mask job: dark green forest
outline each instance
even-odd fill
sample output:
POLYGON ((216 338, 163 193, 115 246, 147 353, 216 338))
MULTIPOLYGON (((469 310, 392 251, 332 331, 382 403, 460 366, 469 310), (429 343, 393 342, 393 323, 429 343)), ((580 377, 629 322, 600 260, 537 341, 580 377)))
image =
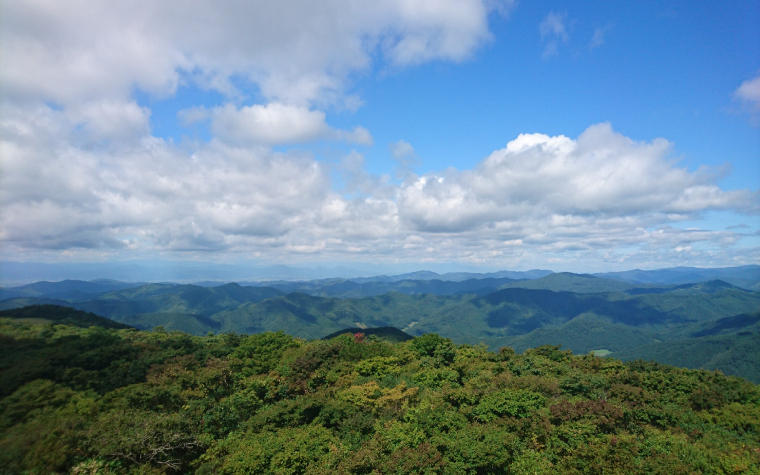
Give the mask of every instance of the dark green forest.
MULTIPOLYGON (((757 474, 760 466, 760 387, 743 379, 713 371, 681 369, 657 363, 574 354, 555 345, 540 346, 518 353, 507 346, 491 352, 486 345, 459 344, 431 332, 395 344, 383 338, 394 331, 354 331, 322 340, 307 340, 276 331, 245 335, 233 332, 196 336, 159 327, 152 331, 98 326, 97 316, 75 311, 59 315, 49 306, 2 314, 0 321, 0 473, 153 473, 286 474, 309 473, 539 474, 544 473, 591 474, 757 474)), ((742 319, 722 323, 702 338, 715 338, 742 319)))

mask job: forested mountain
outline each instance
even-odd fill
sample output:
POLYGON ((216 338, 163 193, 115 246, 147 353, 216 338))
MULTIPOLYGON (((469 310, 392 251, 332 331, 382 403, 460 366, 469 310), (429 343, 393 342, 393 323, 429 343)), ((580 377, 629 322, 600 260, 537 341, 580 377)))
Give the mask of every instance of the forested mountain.
POLYGON ((405 280, 431 280, 452 281, 456 282, 474 279, 501 279, 524 280, 540 278, 553 273, 552 271, 535 269, 527 271, 500 271, 487 273, 453 272, 441 274, 434 272, 426 271, 422 271, 389 276, 379 276, 352 278, 351 280, 359 283, 372 282, 395 282, 405 280))
POLYGON ((0 318, 12 319, 15 323, 32 324, 38 324, 69 325, 84 328, 88 328, 94 326, 109 329, 127 329, 132 327, 89 313, 62 306, 52 305, 34 305, 26 307, 0 311, 0 318))
POLYGON ((65 280, 57 282, 48 282, 44 281, 6 289, 0 288, 0 300, 22 297, 45 297, 49 299, 75 300, 86 299, 91 299, 98 295, 118 290, 145 285, 145 283, 128 283, 104 279, 91 281, 71 280, 65 280))
POLYGON ((446 281, 438 279, 418 280, 407 279, 391 281, 365 281, 338 279, 302 282, 267 282, 266 286, 273 287, 285 293, 300 292, 315 296, 341 298, 356 298, 369 297, 394 292, 409 294, 424 294, 447 295, 470 294, 484 295, 505 288, 545 289, 550 290, 589 293, 627 291, 641 286, 610 279, 606 279, 593 276, 567 273, 555 273, 533 279, 491 278, 474 278, 456 281, 446 281))
POLYGON ((749 265, 745 266, 712 269, 708 268, 680 267, 652 270, 635 270, 594 274, 601 277, 620 280, 631 283, 669 284, 674 285, 688 283, 695 283, 716 280, 721 280, 749 290, 760 290, 760 265, 749 265))
MULTIPOLYGON (((319 281, 286 284, 307 292, 284 293, 289 287, 242 286, 235 284, 206 287, 193 285, 149 284, 98 293, 89 301, 74 297, 69 300, 23 297, 0 302, 0 308, 12 308, 43 303, 69 306, 137 328, 150 329, 159 326, 196 335, 231 332, 246 334, 283 330, 297 337, 315 339, 349 328, 392 326, 413 335, 434 332, 453 339, 457 343, 484 343, 492 350, 508 345, 519 351, 546 344, 561 345, 577 353, 611 352, 624 359, 635 358, 654 359, 688 367, 717 369, 760 381, 760 358, 749 358, 749 363, 739 362, 753 346, 753 335, 757 333, 754 317, 760 309, 760 293, 744 290, 722 281, 674 285, 634 284, 586 275, 557 273, 531 280, 471 279, 457 282, 436 280, 357 283, 343 280, 319 281), (349 295, 373 294, 390 289, 402 290, 367 297, 345 298, 349 295), (344 298, 326 297, 321 295, 339 295, 344 298)), ((48 290, 60 296, 60 289, 53 286, 48 290)))
MULTIPOLYGON (((200 337, 158 329, 152 332, 46 324, 51 308, 25 309, 32 320, 0 318, 0 455, 1 473, 198 473, 202 474, 275 473, 399 473, 458 474, 715 473, 752 474, 760 464, 760 389, 752 383, 715 372, 684 370, 660 364, 573 354, 553 346, 542 346, 517 354, 508 347, 492 353, 483 346, 460 345, 432 333, 395 345, 377 336, 388 332, 343 334, 323 341, 305 341, 282 333, 232 334, 200 337)), ((90 316, 71 309, 71 320, 87 320, 90 316)), ((721 332, 735 323, 722 322, 721 332)))
POLYGON ((300 292, 315 296, 341 298, 360 298, 381 295, 391 292, 410 294, 425 294, 446 295, 469 294, 486 294, 516 281, 514 279, 504 278, 480 278, 461 281, 445 281, 436 279, 428 280, 404 280, 389 282, 378 281, 358 282, 354 280, 334 279, 323 281, 267 283, 269 287, 275 288, 285 293, 300 292))

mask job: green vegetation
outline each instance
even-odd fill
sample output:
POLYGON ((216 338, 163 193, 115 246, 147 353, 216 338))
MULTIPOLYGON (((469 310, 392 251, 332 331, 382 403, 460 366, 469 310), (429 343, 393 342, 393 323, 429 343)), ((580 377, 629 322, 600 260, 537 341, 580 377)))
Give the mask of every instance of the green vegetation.
POLYGON ((644 283, 655 284, 678 284, 703 282, 718 279, 743 288, 756 291, 760 290, 760 265, 748 265, 744 266, 721 268, 704 268, 682 267, 644 271, 640 270, 595 274, 596 276, 614 279, 636 284, 644 283))
MULTIPOLYGON (((2 318, 0 328, 4 351, 0 353, 0 473, 289 473, 424 473, 428 474, 547 473, 680 473, 757 474, 760 463, 760 388, 750 382, 709 371, 685 370, 659 364, 575 354, 555 346, 542 346, 518 354, 508 347, 492 353, 483 345, 458 344, 432 333, 396 344, 355 331, 326 340, 305 341, 280 332, 245 335, 230 333, 200 337, 158 328, 154 332, 56 324, 32 324, 18 319, 2 318)), ((26 315, 39 315, 40 308, 26 311, 26 315)))
POLYGON ((132 327, 93 314, 58 305, 35 305, 25 307, 0 311, 0 318, 7 318, 32 323, 44 324, 45 323, 69 325, 86 328, 92 326, 96 326, 108 329, 126 329, 132 327))
POLYGON ((611 353, 610 356, 626 360, 640 359, 644 358, 675 366, 688 367, 697 367, 712 370, 722 370, 728 367, 732 374, 739 374, 753 382, 760 382, 760 332, 741 331, 735 334, 703 337, 680 341, 658 342, 627 350, 611 353))
MULTIPOLYGON (((673 292, 633 295, 622 293, 579 293, 538 289, 507 288, 480 296, 387 293, 383 295, 358 299, 334 299, 295 293, 279 296, 276 289, 245 287, 233 284, 213 288, 152 284, 105 294, 94 300, 66 303, 72 307, 143 329, 149 329, 157 325, 198 335, 214 332, 252 333, 281 330, 303 338, 319 338, 336 331, 358 325, 406 328, 415 322, 412 333, 434 332, 468 343, 486 342, 494 349, 507 344, 520 344, 508 340, 535 330, 556 328, 582 316, 574 325, 591 323, 618 326, 613 333, 626 326, 625 333, 641 335, 632 340, 638 345, 653 342, 652 335, 673 334, 666 339, 681 339, 686 335, 703 330, 708 321, 755 312, 760 306, 760 294, 729 287, 717 292, 673 292)), ((568 345, 589 344, 589 348, 571 347, 576 353, 598 348, 600 343, 574 337, 557 343, 568 345)), ((567 280, 563 274, 554 274, 555 278, 567 280)), ((625 348, 612 345, 613 352, 625 348)), ((29 298, 18 304, 29 304, 29 298)))
POLYGON ((620 281, 595 277, 591 275, 567 273, 554 273, 538 279, 519 281, 503 285, 501 288, 515 288, 538 289, 584 293, 617 292, 622 292, 632 288, 632 285, 620 281))
POLYGON ((347 333, 352 334, 362 334, 366 337, 375 337, 393 343, 402 342, 410 340, 414 337, 394 327, 359 328, 358 326, 354 328, 347 328, 324 337, 323 340, 328 340, 347 333))
MULTIPOLYGON (((79 309, 146 331, 160 325, 168 331, 178 330, 195 335, 230 333, 250 334, 280 330, 297 337, 316 340, 352 328, 395 327, 415 336, 433 332, 452 339, 455 343, 484 344, 492 351, 507 345, 519 352, 547 344, 560 345, 578 354, 604 348, 623 359, 651 359, 683 367, 713 369, 760 382, 760 360, 749 351, 757 344, 751 335, 760 334, 760 293, 748 291, 719 280, 664 286, 633 284, 586 275, 559 273, 531 280, 513 281, 508 278, 469 279, 464 281, 416 280, 354 282, 339 280, 271 284, 282 287, 245 287, 235 284, 205 287, 191 285, 147 284, 93 294, 91 299, 48 300, 44 297, 18 297, 0 302, 0 309, 47 302, 79 309), (340 294, 392 287, 403 291, 360 298, 329 298, 311 294, 340 294), (287 286, 305 290, 282 295, 287 286), (451 293, 468 289, 475 293, 451 293), (426 289, 441 294, 416 292, 426 289), (504 287, 496 290, 488 285, 504 287)), ((89 288, 80 283, 64 282, 59 286, 48 283, 34 287, 35 292, 49 291, 60 296, 63 289, 81 293, 89 288)))

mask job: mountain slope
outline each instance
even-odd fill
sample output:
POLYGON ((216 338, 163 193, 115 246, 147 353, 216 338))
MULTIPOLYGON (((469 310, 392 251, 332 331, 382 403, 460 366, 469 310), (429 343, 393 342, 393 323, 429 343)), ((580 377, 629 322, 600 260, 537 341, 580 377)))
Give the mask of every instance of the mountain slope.
POLYGON ((583 313, 560 325, 538 328, 526 334, 496 339, 491 342, 491 347, 509 346, 520 352, 543 345, 559 345, 578 354, 586 354, 593 350, 600 350, 617 351, 634 348, 647 344, 655 342, 655 334, 650 332, 623 324, 611 322, 606 318, 590 313, 583 313))
POLYGON ((140 314, 169 313, 210 316, 228 309, 237 307, 246 303, 257 302, 283 294, 278 290, 265 287, 243 287, 234 283, 214 287, 205 287, 190 285, 153 284, 106 294, 92 301, 75 303, 71 306, 121 321, 127 317, 140 314))
POLYGON ((502 288, 513 288, 536 289, 582 293, 623 292, 632 288, 632 285, 617 280, 607 279, 586 274, 560 273, 554 273, 541 278, 530 280, 524 280, 503 285, 502 288))
POLYGON ((760 384, 760 332, 756 331, 744 331, 729 335, 709 336, 680 341, 673 341, 652 343, 635 348, 610 353, 608 356, 627 361, 640 359, 649 361, 654 360, 660 363, 681 367, 697 369, 718 370, 726 374, 738 375, 760 384))
POLYGON ((19 308, 0 311, 0 318, 9 318, 18 321, 23 321, 40 324, 47 323, 69 325, 85 328, 96 326, 108 329, 127 329, 132 327, 93 314, 58 305, 35 305, 19 308))
POLYGON ((595 276, 633 283, 674 284, 695 283, 718 279, 749 290, 760 290, 760 264, 734 267, 722 268, 706 268, 680 267, 652 270, 635 270, 594 274, 595 276))
POLYGON ((380 296, 360 299, 337 299, 317 297, 301 293, 293 293, 285 296, 270 299, 257 303, 244 304, 239 307, 216 314, 212 318, 220 323, 222 331, 232 331, 243 333, 283 330, 293 335, 305 338, 320 338, 325 335, 343 328, 364 325, 371 327, 389 326, 404 328, 426 318, 437 310, 466 298, 461 296, 411 295, 391 293, 380 296))
POLYGON ((57 282, 51 282, 43 281, 16 287, 4 288, 0 288, 0 300, 23 297, 44 297, 52 299, 71 300, 77 300, 85 298, 92 298, 96 295, 123 289, 144 285, 144 283, 128 283, 104 279, 94 280, 96 281, 65 280, 57 282))
POLYGON ((339 298, 361 298, 381 295, 393 292, 413 295, 418 294, 452 295, 461 294, 485 294, 497 290, 504 285, 514 281, 514 279, 504 278, 483 278, 458 281, 445 281, 437 279, 425 280, 402 280, 389 282, 381 281, 374 281, 358 282, 353 280, 333 279, 326 281, 296 282, 270 283, 269 285, 286 293, 299 292, 308 294, 313 296, 339 298))

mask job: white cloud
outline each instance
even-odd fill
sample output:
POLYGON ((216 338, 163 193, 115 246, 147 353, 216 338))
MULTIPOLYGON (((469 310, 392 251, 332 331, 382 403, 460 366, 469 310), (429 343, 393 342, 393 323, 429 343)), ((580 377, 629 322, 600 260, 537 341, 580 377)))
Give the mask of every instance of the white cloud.
POLYGON ((237 91, 231 77, 255 83, 269 101, 300 105, 353 102, 355 98, 345 95, 346 78, 352 71, 368 69, 378 48, 387 62, 400 67, 438 59, 458 61, 468 58, 479 45, 489 40, 488 11, 508 9, 512 2, 486 2, 482 0, 427 0, 422 2, 341 0, 314 2, 303 0, 283 0, 276 2, 214 2, 210 0, 180 2, 77 0, 70 2, 19 1, 4 1, 0 39, 4 57, 0 77, 6 96, 19 100, 40 98, 66 105, 83 100, 125 99, 135 87, 157 94, 171 94, 182 81, 197 81, 200 85, 234 95, 237 91))
POLYGON ((399 140, 399 141, 389 144, 389 148, 394 159, 401 161, 408 158, 416 156, 414 149, 410 143, 404 140, 399 140))
POLYGON ((333 140, 338 140, 359 145, 368 146, 373 145, 373 139, 371 133, 365 127, 357 126, 350 130, 332 129, 335 131, 331 134, 333 140))
POLYGON ((398 179, 407 179, 414 176, 412 169, 422 163, 411 144, 404 140, 399 140, 399 141, 389 144, 389 149, 396 164, 395 174, 398 179))
POLYGON ((756 108, 760 108, 760 76, 744 81, 734 93, 737 98, 751 104, 756 108))
POLYGON ((546 42, 544 51, 542 57, 547 58, 558 55, 558 45, 560 41, 567 42, 569 38, 566 27, 567 15, 564 13, 550 12, 539 25, 539 30, 542 40, 546 42))
POLYGON ((520 227, 533 220, 547 224, 557 220, 578 219, 577 224, 591 223, 615 217, 633 217, 641 228, 659 220, 667 222, 666 214, 693 218, 703 211, 727 209, 755 212, 759 211, 758 194, 747 190, 724 192, 713 183, 717 177, 706 170, 692 172, 674 166, 670 158, 671 143, 659 138, 649 143, 637 143, 613 131, 609 124, 599 124, 589 128, 575 140, 562 136, 551 137, 541 134, 524 134, 493 153, 472 170, 459 171, 450 170, 441 174, 423 176, 399 190, 399 205, 401 216, 413 227, 421 231, 444 232, 489 231, 493 226, 520 227))
POLYGON ((563 13, 550 12, 545 18, 539 26, 540 33, 542 38, 555 37, 567 42, 568 36, 565 23, 567 15, 563 13))
POLYGON ((211 110, 211 130, 215 137, 227 143, 241 145, 267 145, 301 143, 321 139, 338 140, 365 145, 372 145, 372 138, 368 130, 359 126, 350 131, 334 129, 327 124, 324 112, 301 107, 275 103, 264 105, 256 105, 238 108, 230 104, 211 110))
POLYGON ((326 134, 329 128, 325 121, 325 114, 320 111, 313 111, 303 107, 289 106, 281 104, 255 105, 238 109, 234 105, 229 104, 213 110, 211 129, 215 137, 227 142, 242 144, 256 143, 269 144, 303 142, 316 139, 326 134))
MULTIPOLYGON (((374 68, 398 68, 433 60, 463 61, 489 39, 488 12, 507 13, 514 2, 487 0, 364 1, 354 0, 251 2, 69 1, 3 1, 0 33, 2 99, 0 103, 0 239, 3 255, 29 259, 63 252, 80 257, 189 256, 212 251, 216 256, 261 255, 274 260, 315 253, 327 260, 436 260, 515 266, 544 259, 649 260, 666 262, 672 249, 682 247, 677 263, 735 259, 729 251, 743 235, 730 231, 682 230, 676 224, 710 210, 757 213, 758 192, 719 189, 717 172, 680 169, 670 159, 671 144, 661 139, 641 144, 613 132, 607 124, 593 126, 576 139, 524 133, 470 170, 447 170, 418 177, 407 168, 415 156, 413 147, 403 140, 390 145, 391 152, 405 170, 400 184, 366 171, 364 155, 355 151, 343 157, 339 168, 347 187, 336 192, 328 165, 304 151, 273 152, 273 146, 323 140, 371 145, 372 134, 363 127, 336 128, 328 124, 324 110, 356 107, 362 100, 351 93, 350 77, 374 68), (191 107, 176 114, 186 126, 207 120, 214 139, 207 143, 172 143, 150 135, 151 111, 134 101, 135 89, 166 98, 188 83, 223 93, 224 102, 216 107, 191 107)), ((549 55, 568 39, 566 15, 551 13, 539 27, 549 55)), ((737 97, 752 101, 752 82, 737 91, 737 97)))
POLYGON ((266 147, 242 147, 219 140, 188 151, 146 134, 140 141, 116 142, 105 150, 70 142, 70 133, 79 125, 64 112, 41 106, 31 117, 24 108, 6 108, 0 118, 0 156, 4 157, 0 189, 0 238, 5 256, 32 256, 63 251, 80 256, 196 255, 207 251, 222 256, 261 254, 269 259, 292 259, 295 254, 336 260, 409 261, 431 260, 516 266, 528 262, 536 264, 551 258, 564 262, 614 260, 639 263, 646 259, 695 263, 721 259, 734 263, 731 250, 745 235, 729 230, 718 231, 677 229, 677 223, 713 209, 752 214, 758 210, 758 194, 747 190, 721 191, 714 183, 720 176, 705 170, 693 172, 675 166, 670 156, 671 144, 661 139, 641 144, 616 133, 606 124, 594 125, 576 139, 538 134, 522 134, 469 170, 451 170, 422 176, 410 175, 400 186, 364 170, 364 156, 354 152, 342 162, 351 198, 335 191, 327 167, 304 152, 273 153, 266 147), (683 247, 676 261, 672 249, 683 247))
POLYGON ((83 103, 66 109, 66 113, 70 116, 73 121, 83 126, 89 137, 95 140, 129 140, 141 137, 150 133, 149 118, 151 113, 149 109, 139 106, 133 101, 122 101, 105 100, 101 101, 83 103))
POLYGON ((595 49, 605 44, 605 36, 607 32, 611 27, 609 26, 604 27, 596 28, 592 37, 589 43, 589 49, 595 49))
POLYGON ((760 74, 756 77, 745 81, 734 91, 734 98, 741 103, 744 108, 750 115, 752 122, 756 124, 760 122, 760 74))

